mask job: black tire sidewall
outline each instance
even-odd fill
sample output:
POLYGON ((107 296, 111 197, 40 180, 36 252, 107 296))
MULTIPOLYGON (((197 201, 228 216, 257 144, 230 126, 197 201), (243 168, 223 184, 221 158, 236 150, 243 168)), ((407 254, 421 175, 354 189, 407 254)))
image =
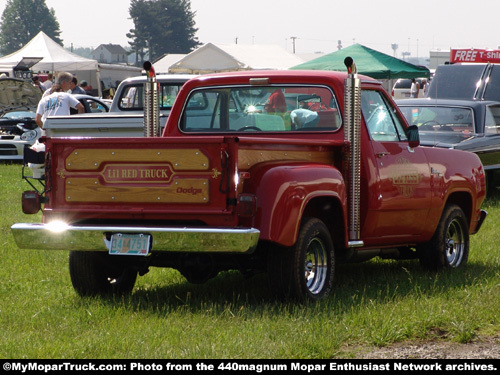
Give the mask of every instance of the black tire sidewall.
POLYGON ((69 268, 71 280, 74 288, 80 296, 103 296, 129 294, 134 287, 137 276, 137 271, 119 266, 114 265, 110 262, 108 254, 100 252, 71 251, 69 257, 69 268), (108 277, 117 279, 117 282, 112 284, 109 282, 108 277))

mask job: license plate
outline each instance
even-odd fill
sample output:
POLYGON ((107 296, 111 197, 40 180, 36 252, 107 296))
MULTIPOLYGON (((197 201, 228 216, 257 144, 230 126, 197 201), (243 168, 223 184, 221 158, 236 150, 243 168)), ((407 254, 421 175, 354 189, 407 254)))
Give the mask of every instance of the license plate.
POLYGON ((140 234, 123 234, 119 233, 111 236, 111 243, 109 249, 109 254, 122 255, 136 255, 145 256, 149 254, 150 248, 150 235, 140 234))

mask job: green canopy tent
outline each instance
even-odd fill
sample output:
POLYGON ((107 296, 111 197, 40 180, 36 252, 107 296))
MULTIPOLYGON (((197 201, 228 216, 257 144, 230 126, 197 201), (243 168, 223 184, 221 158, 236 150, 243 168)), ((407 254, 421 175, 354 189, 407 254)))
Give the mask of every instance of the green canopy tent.
POLYGON ((358 73, 377 79, 387 79, 429 77, 430 75, 429 69, 411 64, 359 44, 353 45, 304 63, 292 67, 289 69, 300 70, 321 70, 346 71, 346 67, 343 60, 348 56, 352 57, 356 65, 358 73))

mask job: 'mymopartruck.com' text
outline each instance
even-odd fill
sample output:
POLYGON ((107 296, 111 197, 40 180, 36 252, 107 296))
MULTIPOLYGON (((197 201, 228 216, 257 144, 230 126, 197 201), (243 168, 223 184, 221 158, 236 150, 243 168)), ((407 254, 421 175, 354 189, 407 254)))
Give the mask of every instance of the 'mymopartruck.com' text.
POLYGON ((44 373, 64 371, 76 371, 119 372, 132 371, 136 372, 167 371, 188 372, 192 371, 205 372, 253 372, 257 373, 280 372, 312 373, 330 371, 334 372, 369 371, 426 371, 430 372, 435 371, 497 371, 497 364, 491 361, 479 361, 475 362, 459 361, 448 362, 444 361, 383 361, 376 362, 348 361, 339 362, 335 361, 308 361, 304 362, 296 361, 281 362, 277 361, 211 361, 154 361, 149 360, 140 362, 136 361, 98 361, 94 362, 70 361, 62 361, 55 363, 51 361, 31 362, 19 361, 3 362, 3 371, 19 372, 23 373, 40 372, 44 373))

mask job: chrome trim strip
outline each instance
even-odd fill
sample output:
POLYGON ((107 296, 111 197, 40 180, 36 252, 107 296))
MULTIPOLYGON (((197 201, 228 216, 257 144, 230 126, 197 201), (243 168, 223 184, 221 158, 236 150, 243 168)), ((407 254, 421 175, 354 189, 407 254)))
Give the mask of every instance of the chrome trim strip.
POLYGON ((362 240, 359 240, 355 241, 348 241, 348 247, 351 248, 363 247, 364 246, 364 242, 362 240))
POLYGON ((106 234, 123 233, 143 233, 152 235, 152 252, 182 252, 247 253, 255 250, 260 236, 260 231, 254 228, 180 228, 175 227, 161 228, 157 227, 95 226, 69 226, 63 231, 58 233, 53 231, 53 227, 46 224, 18 223, 11 227, 14 238, 19 248, 24 249, 51 250, 94 251, 108 251, 107 245, 106 234))
POLYGON ((356 73, 356 69, 353 65, 354 72, 349 74, 345 81, 344 100, 345 100, 344 109, 346 121, 344 126, 345 140, 350 143, 350 151, 348 157, 348 167, 349 175, 346 180, 349 180, 348 200, 349 202, 349 227, 348 229, 350 241, 358 241, 360 238, 360 207, 361 185, 360 181, 361 157, 361 82, 356 73))

